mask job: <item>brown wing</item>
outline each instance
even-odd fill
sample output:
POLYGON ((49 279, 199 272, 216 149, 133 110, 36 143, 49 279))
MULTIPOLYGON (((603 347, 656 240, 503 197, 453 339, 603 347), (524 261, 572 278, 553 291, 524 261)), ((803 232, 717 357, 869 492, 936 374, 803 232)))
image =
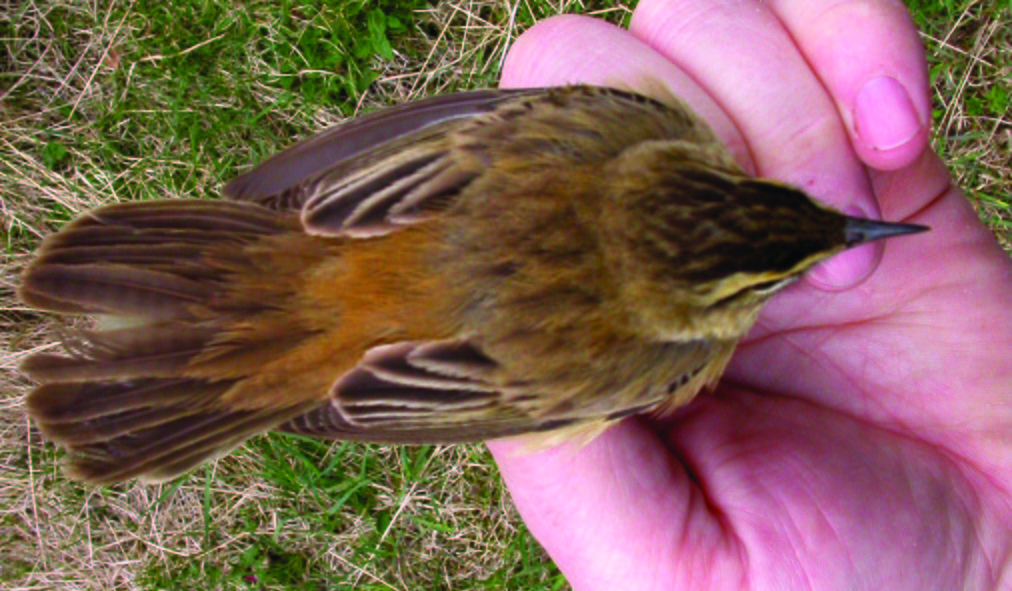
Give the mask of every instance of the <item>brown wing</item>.
POLYGON ((535 425, 530 416, 509 407, 500 388, 490 382, 489 378, 500 366, 465 339, 424 343, 404 342, 376 347, 368 351, 357 366, 339 379, 331 389, 331 402, 295 419, 283 428, 333 438, 349 435, 353 438, 387 441, 422 440, 435 435, 449 438, 445 442, 481 440, 504 428, 511 428, 513 432, 531 431, 535 425))
POLYGON ((638 379, 628 380, 637 396, 622 391, 591 393, 584 407, 564 403, 551 408, 553 393, 538 390, 550 384, 500 383, 503 367, 466 339, 428 343, 400 343, 378 347, 368 352, 358 366, 335 383, 330 401, 279 426, 280 430, 325 438, 394 443, 435 444, 470 442, 562 430, 574 435, 600 431, 610 423, 635 414, 666 410, 686 403, 712 376, 702 370, 726 363, 726 358, 713 363, 715 354, 726 357, 724 349, 716 351, 704 343, 658 345, 658 357, 649 361, 663 365, 646 368, 642 379, 658 386, 647 390, 638 379))
POLYGON ((343 376, 332 388, 332 401, 281 425, 280 430, 326 438, 403 443, 443 443, 472 442, 557 428, 577 422, 575 418, 539 420, 510 402, 511 396, 487 379, 499 368, 497 364, 465 339, 427 343, 400 343, 378 347, 369 351, 356 368, 343 376))
MULTIPOLYGON (((301 209, 310 193, 308 186, 321 177, 339 177, 365 161, 375 160, 375 152, 397 153, 391 146, 403 146, 418 142, 420 137, 445 135, 446 130, 455 128, 454 122, 480 116, 517 97, 534 94, 542 91, 519 89, 515 90, 482 90, 435 97, 380 110, 348 121, 294 145, 228 183, 224 189, 225 197, 233 200, 250 201, 277 209, 301 209)), ((383 178, 391 185, 404 176, 405 171, 394 166, 383 178)))
POLYGON ((346 123, 296 145, 227 184, 224 195, 232 199, 253 201, 273 208, 300 210, 307 233, 318 235, 364 237, 383 234, 427 218, 430 213, 441 209, 497 160, 515 158, 561 165, 608 159, 623 150, 653 139, 678 139, 697 145, 718 143, 711 130, 680 101, 666 106, 640 95, 599 87, 576 86, 560 88, 477 91, 433 98, 389 109, 346 123), (586 142, 588 137, 608 138, 599 142, 586 142), (571 149, 576 141, 580 149, 571 149))

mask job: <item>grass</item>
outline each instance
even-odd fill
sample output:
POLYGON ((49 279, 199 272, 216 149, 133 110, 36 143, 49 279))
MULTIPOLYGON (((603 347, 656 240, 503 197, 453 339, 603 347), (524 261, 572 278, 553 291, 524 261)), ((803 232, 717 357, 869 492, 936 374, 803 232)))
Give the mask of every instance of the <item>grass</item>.
MULTIPOLYGON (((105 0, 93 3, 39 0, 12 3, 0 12, 0 210, 4 251, 0 268, 0 462, 0 589, 561 589, 566 582, 520 522, 488 453, 480 446, 404 448, 321 442, 279 434, 256 439, 234 454, 173 483, 157 487, 130 485, 95 490, 67 481, 58 470, 59 451, 43 443, 24 415, 21 397, 31 385, 16 370, 17 362, 49 341, 53 325, 12 298, 17 274, 40 239, 82 211, 104 202, 174 197, 216 197, 222 183, 243 167, 353 113, 429 94, 495 84, 508 43, 534 22, 561 11, 591 13, 622 23, 629 10, 612 1, 551 2, 289 0, 285 1, 105 0)), ((972 0, 911 0, 932 62, 937 148, 1006 247, 1012 246, 1010 105, 1012 56, 1008 7, 972 0)))
POLYGON ((949 164, 957 184, 963 188, 977 207, 982 219, 992 228, 1007 251, 1012 249, 1012 111, 1012 33, 1012 3, 996 3, 962 0, 908 0, 928 50, 934 102, 935 148, 949 164))

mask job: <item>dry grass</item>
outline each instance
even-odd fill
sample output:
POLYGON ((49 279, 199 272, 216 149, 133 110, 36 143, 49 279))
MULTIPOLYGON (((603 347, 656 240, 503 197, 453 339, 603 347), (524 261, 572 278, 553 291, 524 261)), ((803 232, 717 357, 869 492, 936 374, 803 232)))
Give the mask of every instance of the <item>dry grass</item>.
MULTIPOLYGON (((50 321, 21 306, 12 296, 17 274, 39 239, 79 212, 104 202, 134 199, 213 196, 241 164, 257 161, 293 140, 363 109, 433 93, 494 84, 508 45, 533 21, 558 11, 601 12, 619 21, 629 10, 605 1, 554 7, 544 3, 477 1, 376 3, 405 25, 402 32, 387 21, 388 53, 365 25, 368 15, 296 0, 290 13, 265 2, 202 4, 109 0, 87 4, 55 0, 8 2, 0 14, 0 210, 5 248, 0 273, 0 469, 0 587, 7 589, 311 589, 355 587, 365 589, 556 589, 566 584, 520 523, 488 454, 479 446, 407 449, 344 444, 333 446, 287 436, 260 437, 235 454, 170 485, 89 489, 67 481, 58 470, 58 452, 42 442, 25 417, 21 399, 31 384, 15 370, 20 359, 46 344, 54 329, 50 321), (354 58, 354 48, 372 45, 373 51, 354 58), (357 26, 340 29, 342 17, 357 26)), ((1012 141, 1009 104, 1012 57, 1008 11, 965 0, 955 13, 923 1, 917 9, 933 65, 938 146, 1008 248, 1012 225, 1009 207, 1012 141)))
POLYGON ((935 104, 936 148, 948 161, 956 181, 974 200, 982 217, 993 229, 1006 250, 1012 250, 1012 83, 1012 7, 999 8, 986 1, 965 2, 958 12, 947 15, 947 23, 920 23, 927 31, 923 38, 932 56, 933 99, 935 104))

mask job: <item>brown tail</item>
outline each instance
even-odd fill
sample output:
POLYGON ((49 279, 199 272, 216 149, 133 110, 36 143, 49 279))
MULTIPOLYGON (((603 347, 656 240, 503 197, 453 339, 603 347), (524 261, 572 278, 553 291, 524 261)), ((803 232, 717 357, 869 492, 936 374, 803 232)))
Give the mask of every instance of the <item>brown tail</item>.
POLYGON ((37 259, 24 273, 18 295, 26 304, 56 313, 100 315, 99 330, 77 332, 66 338, 64 355, 41 353, 28 358, 22 368, 41 384, 27 399, 28 410, 45 435, 69 448, 68 468, 73 477, 96 483, 113 483, 136 477, 157 481, 171 478, 316 405, 304 400, 259 407, 227 404, 227 393, 265 360, 278 357, 311 334, 287 321, 253 322, 256 317, 276 316, 295 295, 304 264, 280 265, 264 252, 285 252, 284 248, 266 248, 276 241, 308 241, 294 216, 244 204, 223 202, 173 201, 115 205, 90 212, 44 242, 37 259), (188 371, 211 357, 225 371, 219 375, 188 371))

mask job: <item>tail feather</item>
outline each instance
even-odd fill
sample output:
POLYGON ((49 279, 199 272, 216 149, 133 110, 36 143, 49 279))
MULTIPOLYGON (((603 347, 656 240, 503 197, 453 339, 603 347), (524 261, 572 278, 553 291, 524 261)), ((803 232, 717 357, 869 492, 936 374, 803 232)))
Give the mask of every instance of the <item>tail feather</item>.
MULTIPOLYGON (((222 242, 222 237, 216 236, 205 231, 185 228, 176 229, 156 228, 145 228, 138 232, 137 220, 127 220, 130 225, 114 226, 77 225, 83 223, 79 221, 64 229, 58 234, 47 239, 43 246, 46 250, 42 254, 48 254, 70 248, 96 248, 106 246, 127 246, 134 247, 163 245, 169 243, 188 245, 204 245, 222 242)), ((94 219, 88 222, 95 223, 94 219)))
POLYGON ((92 382, 76 384, 46 384, 37 388, 28 400, 29 411, 44 429, 61 425, 75 425, 76 431, 61 436, 61 440, 76 442, 95 437, 91 434, 93 425, 99 424, 103 418, 121 416, 125 413, 177 407, 181 408, 198 409, 203 401, 211 400, 230 386, 230 382, 212 383, 194 380, 174 379, 168 380, 121 381, 117 382, 92 382))
MULTIPOLYGON (((233 448, 252 435, 287 421, 311 408, 307 402, 237 409, 226 402, 229 391, 264 364, 296 347, 308 333, 277 319, 278 310, 290 305, 298 290, 292 278, 264 281, 264 271, 277 263, 261 260, 266 250, 290 255, 284 249, 260 247, 260 242, 282 236, 303 236, 294 214, 273 212, 254 205, 222 202, 171 201, 115 205, 89 213, 43 243, 39 256, 26 270, 18 292, 24 302, 55 313, 109 315, 112 328, 75 332, 64 340, 65 354, 39 353, 28 358, 21 367, 41 384, 27 398, 28 411, 47 437, 68 447, 68 469, 72 476, 95 483, 113 483, 135 477, 156 480, 171 478, 233 448), (208 365, 221 369, 222 375, 209 373, 208 365), (265 285, 251 295, 249 284, 265 285)), ((311 263, 314 255, 301 254, 311 263)))
POLYGON ((145 265, 151 268, 162 267, 162 270, 174 268, 173 263, 177 264, 187 261, 197 260, 203 252, 202 244, 161 243, 132 245, 126 250, 123 243, 111 245, 79 246, 57 250, 47 253, 47 264, 72 265, 86 264, 90 261, 101 260, 109 264, 136 265, 145 265))
POLYGON ((214 336, 214 329, 197 327, 186 329, 176 326, 157 325, 103 332, 82 331, 75 335, 74 355, 68 356, 42 353, 31 356, 21 366, 22 371, 42 383, 62 383, 118 379, 123 380, 150 377, 172 377, 185 368, 187 364, 202 353, 214 336))
POLYGON ((60 302, 59 307, 50 311, 63 312, 68 309, 76 313, 81 310, 87 313, 109 313, 166 320, 189 316, 188 307, 205 302, 212 293, 210 286, 167 272, 129 266, 102 263, 94 264, 61 265, 45 262, 29 270, 22 281, 21 298, 34 307, 46 303, 60 302), (34 299, 35 294, 41 295, 42 299, 34 299))
POLYGON ((252 434, 266 431, 304 409, 283 412, 267 411, 192 412, 168 421, 153 423, 103 441, 79 445, 73 449, 74 454, 68 468, 71 475, 79 479, 100 484, 110 484, 136 477, 155 482, 172 478, 211 459, 225 454, 244 441, 252 434))
POLYGON ((101 208, 85 214, 67 228, 73 230, 90 227, 126 226, 145 229, 196 230, 212 231, 217 238, 225 234, 249 233, 258 234, 277 233, 291 227, 281 222, 284 218, 271 211, 261 207, 249 208, 235 208, 224 202, 192 200, 168 200, 125 203, 101 208))
POLYGON ((153 429, 189 418, 188 424, 201 412, 206 412, 207 400, 196 396, 217 396, 231 384, 225 383, 214 385, 188 383, 184 380, 173 380, 166 384, 147 380, 135 383, 90 383, 85 389, 85 394, 102 399, 98 406, 92 403, 82 404, 80 393, 72 391, 73 385, 59 385, 45 394, 49 396, 68 394, 76 398, 79 415, 73 416, 65 411, 53 413, 61 420, 49 421, 39 415, 35 416, 45 436, 72 446, 75 452, 83 451, 83 447, 91 447, 92 455, 97 455, 122 456, 127 452, 134 454, 141 450, 145 434, 151 435, 153 429), (140 398, 144 395, 158 397, 146 400, 140 398), (108 395, 110 390, 116 391, 117 396, 108 395))
POLYGON ((266 431, 283 420, 273 414, 245 411, 216 414, 212 413, 188 416, 119 438, 115 445, 87 446, 80 450, 68 467, 71 475, 78 479, 101 484, 114 483, 137 477, 153 482, 164 481, 192 469, 209 460, 223 455, 247 439, 249 434, 266 431))

